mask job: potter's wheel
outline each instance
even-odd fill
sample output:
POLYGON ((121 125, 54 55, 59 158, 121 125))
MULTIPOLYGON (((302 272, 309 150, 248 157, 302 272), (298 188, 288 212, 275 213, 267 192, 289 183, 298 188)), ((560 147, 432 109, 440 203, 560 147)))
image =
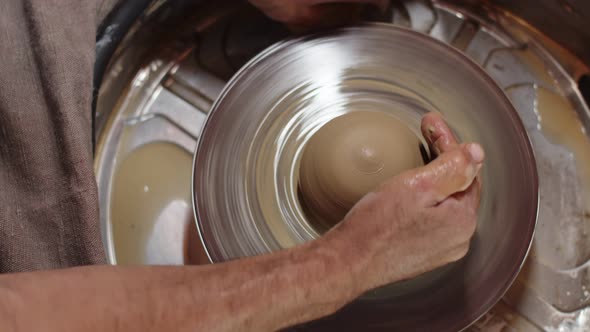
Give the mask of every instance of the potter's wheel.
MULTIPOLYGON (((290 247, 318 237, 318 233, 309 225, 298 201, 299 163, 303 149, 307 142, 320 128, 341 115, 361 111, 383 112, 396 117, 418 136, 421 117, 429 112, 441 112, 454 128, 460 140, 481 142, 489 159, 482 179, 485 185, 482 201, 482 229, 486 228, 486 216, 492 214, 492 206, 502 206, 503 215, 495 215, 493 220, 505 220, 507 224, 496 221, 495 227, 508 229, 519 220, 534 221, 536 208, 535 171, 531 164, 527 141, 519 121, 504 97, 487 77, 479 75, 478 68, 447 47, 411 32, 391 28, 385 25, 373 25, 345 29, 321 35, 287 41, 267 49, 248 64, 231 81, 216 104, 202 135, 195 163, 194 183, 199 226, 212 260, 216 262, 290 247), (509 216, 518 210, 523 211, 517 220, 509 216), (514 202, 512 208, 501 201, 514 202)), ((527 227, 523 227, 518 233, 525 236, 527 227)))
POLYGON ((340 329, 346 326, 369 331, 396 330, 453 331, 464 328, 484 313, 503 294, 517 274, 529 248, 537 216, 537 174, 531 147, 523 125, 509 101, 498 87, 477 65, 446 45, 415 32, 383 24, 367 24, 285 41, 268 48, 243 67, 230 81, 213 107, 201 135, 194 163, 194 189, 196 215, 200 233, 208 253, 213 263, 285 249, 319 237, 319 233, 303 210, 298 195, 301 155, 307 143, 319 131, 344 117, 363 112, 377 112, 395 117, 418 137, 420 118, 428 112, 441 112, 462 142, 480 142, 486 152, 487 158, 482 175, 483 188, 477 230, 466 258, 445 271, 428 274, 420 284, 413 280, 374 291, 369 299, 361 299, 313 328, 320 329, 340 329), (426 313, 430 316, 428 320, 419 319, 426 313))
MULTIPOLYGON (((186 264, 205 261, 193 256, 200 242, 194 236, 190 204, 190 158, 207 111, 230 75, 249 57, 285 35, 268 36, 267 32, 272 31, 262 17, 232 8, 209 8, 198 6, 198 14, 175 28, 176 36, 167 43, 153 43, 154 34, 149 22, 162 22, 171 12, 159 3, 142 21, 143 29, 134 30, 117 54, 103 83, 98 111, 100 137, 96 163, 101 199, 101 214, 107 252, 112 263, 186 264), (126 206, 131 200, 136 207, 152 205, 149 210, 121 215, 117 206, 126 206), (126 169, 143 168, 142 172, 125 172, 130 177, 139 177, 123 183, 117 175, 121 166, 126 169), (144 179, 158 177, 186 179, 150 182, 144 179), (137 192, 129 194, 116 188, 132 187, 138 185, 137 192), (162 45, 163 52, 144 53, 154 45, 162 45), (257 34, 264 37, 252 39, 257 34)), ((586 134, 578 129, 588 123, 588 111, 575 84, 588 69, 579 60, 527 26, 500 11, 490 8, 485 11, 450 6, 445 2, 431 6, 420 1, 406 1, 393 16, 394 22, 431 35, 462 50, 485 68, 510 97, 527 127, 536 152, 541 183, 540 219, 532 254, 517 282, 500 303, 471 329, 477 330, 490 328, 525 331, 583 331, 587 326, 588 286, 587 275, 587 228, 584 161, 583 152, 587 151, 586 134)))

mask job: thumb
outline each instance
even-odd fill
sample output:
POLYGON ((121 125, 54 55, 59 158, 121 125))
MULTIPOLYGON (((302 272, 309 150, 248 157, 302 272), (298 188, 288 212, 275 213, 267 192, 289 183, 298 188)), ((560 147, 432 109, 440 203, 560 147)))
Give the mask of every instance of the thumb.
POLYGON ((471 144, 462 144, 454 149, 443 153, 433 161, 427 165, 417 169, 420 187, 424 188, 426 192, 431 193, 428 203, 434 205, 438 204, 453 194, 464 191, 473 183, 481 168, 485 157, 484 152, 479 144, 469 143, 471 144))

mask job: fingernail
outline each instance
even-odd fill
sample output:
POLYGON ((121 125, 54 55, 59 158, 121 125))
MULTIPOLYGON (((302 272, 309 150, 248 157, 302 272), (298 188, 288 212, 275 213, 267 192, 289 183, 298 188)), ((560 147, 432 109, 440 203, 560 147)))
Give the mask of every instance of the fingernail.
POLYGON ((469 152, 471 157, 475 163, 482 163, 485 157, 485 156, 484 152, 482 148, 479 144, 471 143, 473 144, 468 144, 467 148, 469 152))
POLYGON ((433 143, 433 136, 436 130, 433 126, 428 126, 427 129, 427 133, 425 135, 426 140, 431 144, 433 143))

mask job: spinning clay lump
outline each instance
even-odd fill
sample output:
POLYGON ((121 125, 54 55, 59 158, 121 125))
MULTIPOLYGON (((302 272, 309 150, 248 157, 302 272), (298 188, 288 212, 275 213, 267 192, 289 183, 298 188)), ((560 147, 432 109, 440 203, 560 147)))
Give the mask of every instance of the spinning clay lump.
POLYGON ((395 117, 384 112, 368 111, 356 111, 338 117, 330 121, 318 130, 305 146, 300 164, 299 193, 302 206, 310 222, 324 231, 328 229, 343 219, 352 206, 366 194, 388 179, 406 170, 423 165, 419 138, 402 122, 395 117))

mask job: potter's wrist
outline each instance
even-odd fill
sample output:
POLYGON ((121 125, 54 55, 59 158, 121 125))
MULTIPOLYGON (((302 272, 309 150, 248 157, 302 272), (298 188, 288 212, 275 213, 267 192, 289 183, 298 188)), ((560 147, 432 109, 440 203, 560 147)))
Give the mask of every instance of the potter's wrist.
POLYGON ((347 286, 349 300, 355 299, 371 287, 369 264, 370 258, 370 254, 359 247, 357 247, 358 243, 352 242, 346 231, 342 231, 338 229, 330 232, 319 241, 319 247, 325 256, 338 271, 342 279, 346 281, 346 288, 347 286))

